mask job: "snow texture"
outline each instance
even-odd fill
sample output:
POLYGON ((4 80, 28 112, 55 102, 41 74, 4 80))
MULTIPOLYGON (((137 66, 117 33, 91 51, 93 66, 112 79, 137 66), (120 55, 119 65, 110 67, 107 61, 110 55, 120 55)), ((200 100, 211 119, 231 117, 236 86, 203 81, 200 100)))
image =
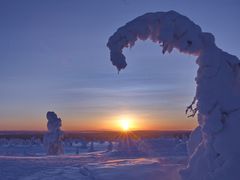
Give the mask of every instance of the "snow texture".
MULTIPOLYGON (((78 144, 72 146, 68 143, 64 143, 65 149, 65 154, 60 156, 47 156, 43 153, 38 153, 43 151, 41 144, 33 145, 30 149, 31 144, 25 144, 23 141, 11 146, 5 146, 8 144, 0 145, 0 180, 45 180, 49 179, 66 180, 113 180, 111 179, 120 180, 133 180, 131 179, 144 180, 148 179, 155 180, 179 180, 178 170, 185 166, 187 157, 183 153, 185 154, 186 149, 177 149, 177 153, 175 150, 180 141, 174 138, 156 138, 152 139, 146 139, 145 142, 149 150, 149 154, 140 156, 135 154, 128 154, 114 153, 114 150, 110 152, 107 148, 109 144, 108 142, 102 143, 94 141, 94 152, 88 152, 88 149, 79 149, 79 154, 76 155, 75 151, 78 144), (28 152, 31 148, 32 154, 21 154, 21 151, 26 148, 28 152), (6 152, 10 152, 12 154, 3 154, 6 152)), ((112 145, 116 146, 117 142, 113 140, 112 145)))
POLYGON ((138 39, 142 40, 151 39, 153 42, 158 43, 162 46, 162 53, 169 52, 170 54, 174 47, 181 52, 197 56, 196 62, 199 67, 196 79, 196 94, 192 104, 187 108, 193 113, 189 116, 194 116, 197 112, 199 127, 193 133, 189 142, 189 146, 190 159, 187 167, 183 170, 180 173, 183 180, 240 180, 240 141, 236 139, 240 134, 239 128, 240 126, 240 63, 238 58, 225 52, 216 46, 214 36, 210 33, 203 32, 199 26, 186 17, 174 11, 164 12, 148 13, 133 20, 117 30, 109 39, 107 46, 109 47, 112 64, 116 66, 119 71, 127 66, 126 60, 122 52, 124 47, 132 47, 138 39))
POLYGON ((44 138, 44 144, 47 150, 47 154, 50 155, 59 155, 64 153, 63 148, 63 142, 62 144, 63 136, 63 131, 60 130, 62 124, 61 123, 61 119, 57 117, 56 113, 54 112, 47 112, 47 114, 46 116, 48 121, 47 125, 48 131, 45 135, 44 138))
POLYGON ((114 180, 131 180, 135 179, 140 180, 179 180, 179 176, 177 172, 183 165, 179 163, 179 159, 173 160, 169 158, 131 158, 125 159, 119 158, 113 159, 104 155, 103 153, 83 153, 78 156, 71 156, 67 155, 59 156, 23 157, 11 156, 12 157, 4 156, 0 156, 0 179, 3 180, 114 180))

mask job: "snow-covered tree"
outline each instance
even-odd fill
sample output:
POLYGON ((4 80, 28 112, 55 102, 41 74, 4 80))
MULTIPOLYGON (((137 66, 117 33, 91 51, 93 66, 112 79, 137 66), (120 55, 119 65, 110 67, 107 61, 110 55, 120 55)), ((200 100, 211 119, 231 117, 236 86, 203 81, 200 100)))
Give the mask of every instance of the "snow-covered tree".
POLYGON ((46 148, 48 156, 49 155, 59 155, 64 153, 63 146, 63 131, 60 129, 62 124, 61 119, 57 117, 57 116, 55 112, 47 112, 47 114, 46 116, 48 121, 47 126, 48 130, 46 134, 44 136, 44 144, 46 148))
POLYGON ((94 142, 92 141, 91 140, 90 145, 88 151, 91 152, 95 151, 94 146, 94 142))
POLYGON ((109 47, 112 64, 116 66, 119 71, 125 68, 127 64, 124 56, 122 52, 124 47, 131 47, 139 39, 143 40, 150 39, 154 42, 159 43, 162 47, 162 53, 169 52, 170 54, 174 47, 181 52, 197 56, 196 62, 199 67, 196 78, 196 94, 193 101, 186 111, 192 113, 188 116, 194 116, 197 112, 199 126, 193 132, 189 144, 189 148, 190 158, 189 163, 186 169, 181 171, 182 180, 240 180, 240 141, 237 139, 240 134, 240 62, 238 58, 225 52, 216 46, 214 36, 210 33, 202 32, 201 28, 186 17, 174 11, 168 12, 164 12, 148 13, 133 20, 117 30, 109 39, 107 46, 109 47))
POLYGON ((83 140, 82 139, 80 148, 83 149, 87 149, 88 141, 87 140, 83 140))
POLYGON ((109 141, 108 142, 107 151, 112 151, 113 149, 113 144, 111 140, 109 141))

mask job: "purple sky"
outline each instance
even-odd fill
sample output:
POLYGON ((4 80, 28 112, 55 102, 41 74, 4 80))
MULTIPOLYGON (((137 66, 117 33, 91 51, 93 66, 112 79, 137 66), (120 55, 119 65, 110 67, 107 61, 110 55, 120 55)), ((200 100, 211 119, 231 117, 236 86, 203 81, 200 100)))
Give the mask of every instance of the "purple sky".
POLYGON ((146 128, 165 129, 184 128, 188 129, 194 126, 194 120, 187 119, 184 114, 185 108, 192 100, 195 90, 195 84, 194 79, 197 67, 195 63, 195 57, 183 55, 176 52, 162 56, 160 47, 156 44, 149 42, 138 42, 134 48, 125 51, 128 61, 128 67, 118 75, 116 69, 111 64, 109 57, 109 51, 106 45, 108 39, 118 28, 134 18, 147 12, 174 10, 188 17, 201 27, 203 31, 210 32, 215 35, 217 45, 224 50, 239 57, 240 2, 236 0, 204 0, 198 1, 180 0, 141 0, 137 1, 129 0, 85 0, 64 0, 21 0, 0 0, 0 130, 21 129, 44 129, 46 122, 45 113, 50 110, 55 111, 63 120, 63 128, 68 129, 112 129, 111 121, 122 115, 135 117, 135 123, 147 124, 146 128))

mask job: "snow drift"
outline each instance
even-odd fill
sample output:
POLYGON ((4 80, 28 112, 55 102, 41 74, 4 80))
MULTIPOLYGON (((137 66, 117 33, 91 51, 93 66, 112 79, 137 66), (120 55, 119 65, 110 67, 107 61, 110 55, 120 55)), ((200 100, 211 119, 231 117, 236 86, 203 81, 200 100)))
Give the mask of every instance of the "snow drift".
POLYGON ((63 154, 63 141, 62 143, 63 137, 63 131, 60 130, 62 124, 61 123, 61 119, 56 116, 58 115, 54 112, 47 112, 47 114, 46 116, 48 121, 47 125, 48 131, 45 135, 44 138, 44 143, 47 150, 47 154, 50 155, 56 155, 63 154))
POLYGON ((174 47, 181 52, 197 56, 196 62, 199 67, 196 79, 196 94, 192 103, 186 110, 191 112, 190 116, 198 115, 198 119, 199 127, 194 130, 188 145, 190 159, 187 167, 180 172, 183 180, 240 180, 240 142, 237 138, 239 137, 240 133, 239 129, 240 125, 240 63, 238 58, 223 51, 216 46, 214 36, 210 33, 203 32, 199 26, 186 17, 174 11, 168 12, 164 12, 148 13, 133 20, 117 30, 109 39, 107 46, 109 47, 112 64, 116 66, 119 71, 127 66, 126 59, 122 52, 124 47, 132 47, 138 39, 142 40, 151 39, 153 42, 158 43, 162 46, 162 53, 169 52, 170 54, 174 47))

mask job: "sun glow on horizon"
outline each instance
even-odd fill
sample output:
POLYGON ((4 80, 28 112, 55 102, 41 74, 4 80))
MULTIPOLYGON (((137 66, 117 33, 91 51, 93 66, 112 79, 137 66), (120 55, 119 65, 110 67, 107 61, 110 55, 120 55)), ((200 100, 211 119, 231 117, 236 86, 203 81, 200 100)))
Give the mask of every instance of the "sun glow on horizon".
POLYGON ((120 117, 119 117, 118 121, 118 125, 121 130, 122 131, 127 132, 133 130, 135 128, 134 123, 134 119, 132 117, 128 116, 122 116, 120 117))
POLYGON ((126 120, 122 120, 121 122, 122 130, 124 131, 128 131, 129 129, 129 122, 126 120))
POLYGON ((120 117, 119 123, 121 130, 125 132, 129 131, 132 127, 132 119, 131 119, 128 117, 122 117, 121 119, 120 117))

